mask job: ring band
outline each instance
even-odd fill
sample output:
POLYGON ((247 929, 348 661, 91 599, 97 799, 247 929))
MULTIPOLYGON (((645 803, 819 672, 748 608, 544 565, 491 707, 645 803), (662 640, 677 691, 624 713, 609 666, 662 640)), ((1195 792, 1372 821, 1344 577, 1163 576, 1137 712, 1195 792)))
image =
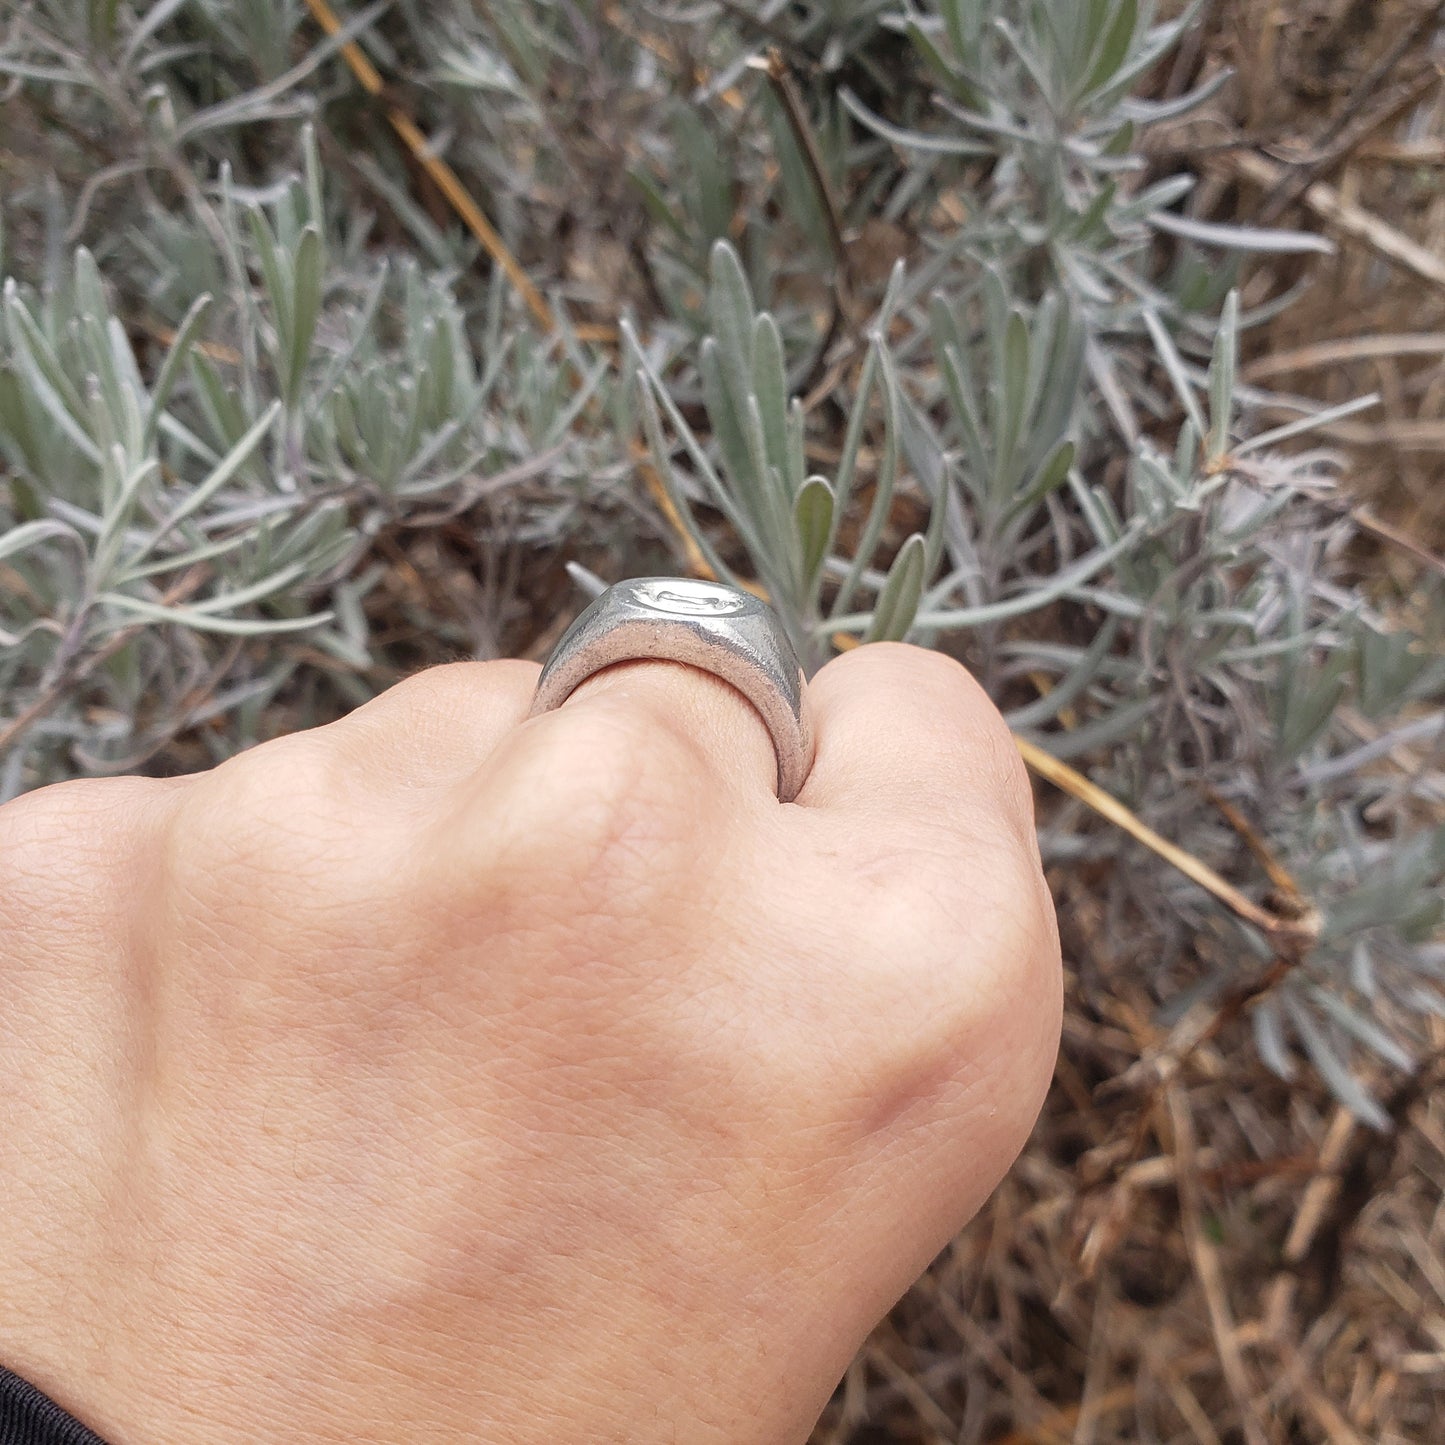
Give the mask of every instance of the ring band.
POLYGON ((619 582, 600 595, 574 622, 556 646, 541 672, 531 709, 532 717, 559 707, 587 678, 616 663, 646 659, 674 661, 696 667, 729 683, 752 703, 771 735, 777 759, 777 792, 780 802, 792 802, 804 784, 814 758, 814 734, 804 674, 791 643, 774 611, 751 593, 729 586, 683 578, 653 577, 619 582))

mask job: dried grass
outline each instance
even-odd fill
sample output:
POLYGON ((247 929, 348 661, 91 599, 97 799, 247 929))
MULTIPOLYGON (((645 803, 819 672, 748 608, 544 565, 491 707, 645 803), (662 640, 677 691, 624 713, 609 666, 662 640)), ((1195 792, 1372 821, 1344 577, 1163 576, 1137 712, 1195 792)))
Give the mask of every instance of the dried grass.
MULTIPOLYGON (((1445 10, 1438 0, 1309 0, 1290 5, 1227 0, 1213 7, 1208 45, 1194 62, 1201 70, 1229 64, 1237 75, 1205 121, 1194 119, 1180 145, 1196 149, 1223 207, 1247 218, 1322 227, 1340 244, 1335 258, 1316 267, 1314 284, 1304 297, 1251 339, 1246 378, 1329 403, 1379 390, 1382 408, 1334 436, 1350 457, 1355 490, 1430 552, 1445 551, 1445 354, 1436 347, 1445 319, 1445 91, 1440 79, 1445 53, 1435 41, 1445 10)), ((1248 294, 1255 299, 1275 293, 1294 279, 1285 267, 1258 267, 1248 294)))
MULTIPOLYGON (((1054 1094, 1025 1154, 984 1212, 872 1336, 814 1434, 815 1445, 869 1445, 913 1441, 940 1445, 1124 1445, 1128 1442, 1429 1445, 1445 1437, 1445 1105, 1437 1079, 1398 1106, 1399 1130, 1388 1138, 1370 1134, 1317 1088, 1241 1075, 1242 1041, 1223 1039, 1225 1054, 1203 1048, 1157 1098, 1100 1089, 1160 1042, 1145 999, 1125 994, 1086 1006, 1074 979, 1054 1094)), ((1101 947, 1073 936, 1070 950, 1101 947)))

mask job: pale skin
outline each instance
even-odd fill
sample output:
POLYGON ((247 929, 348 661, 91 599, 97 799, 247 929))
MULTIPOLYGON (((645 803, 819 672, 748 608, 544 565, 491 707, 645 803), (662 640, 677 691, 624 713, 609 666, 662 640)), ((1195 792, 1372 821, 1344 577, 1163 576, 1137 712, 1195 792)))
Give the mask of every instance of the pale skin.
POLYGON ((0 1359, 116 1445, 270 1441, 628 1442, 632 1445, 780 1445, 803 1441, 864 1335, 986 1198, 1024 1143, 1049 1081, 1061 1021, 1058 936, 1036 849, 1028 784, 1004 723, 963 668, 928 652, 886 644, 840 657, 815 679, 819 755, 797 804, 776 802, 772 747, 753 709, 721 682, 673 663, 631 663, 594 678, 558 711, 525 721, 537 668, 523 662, 463 663, 419 674, 338 723, 263 745, 194 778, 86 780, 37 791, 0 810, 0 1359))

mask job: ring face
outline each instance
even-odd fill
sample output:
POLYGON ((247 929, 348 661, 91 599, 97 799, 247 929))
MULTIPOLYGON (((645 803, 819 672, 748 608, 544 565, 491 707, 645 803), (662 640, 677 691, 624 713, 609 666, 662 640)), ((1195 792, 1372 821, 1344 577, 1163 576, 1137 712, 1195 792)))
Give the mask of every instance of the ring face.
POLYGON ((749 610, 749 602, 755 608, 761 605, 747 593, 717 584, 684 578, 674 579, 639 579, 628 584, 632 599, 641 606, 649 607, 666 616, 697 617, 734 615, 749 610))
POLYGON ((564 634, 542 670, 530 712, 534 716, 560 706, 585 679, 616 663, 648 659, 674 661, 697 667, 731 684, 752 703, 770 732, 778 761, 777 788, 780 801, 792 801, 803 785, 814 758, 814 736, 804 674, 787 635, 773 610, 754 595, 730 586, 687 578, 653 577, 619 582, 596 599, 564 634))

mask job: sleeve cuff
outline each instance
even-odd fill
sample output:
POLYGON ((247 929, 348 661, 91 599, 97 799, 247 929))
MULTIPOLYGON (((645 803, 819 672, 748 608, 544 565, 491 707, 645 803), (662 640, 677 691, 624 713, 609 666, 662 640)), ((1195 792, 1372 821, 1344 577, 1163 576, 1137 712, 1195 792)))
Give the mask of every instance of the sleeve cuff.
POLYGON ((101 1438, 69 1415, 33 1385, 0 1366, 0 1445, 106 1445, 101 1438))

